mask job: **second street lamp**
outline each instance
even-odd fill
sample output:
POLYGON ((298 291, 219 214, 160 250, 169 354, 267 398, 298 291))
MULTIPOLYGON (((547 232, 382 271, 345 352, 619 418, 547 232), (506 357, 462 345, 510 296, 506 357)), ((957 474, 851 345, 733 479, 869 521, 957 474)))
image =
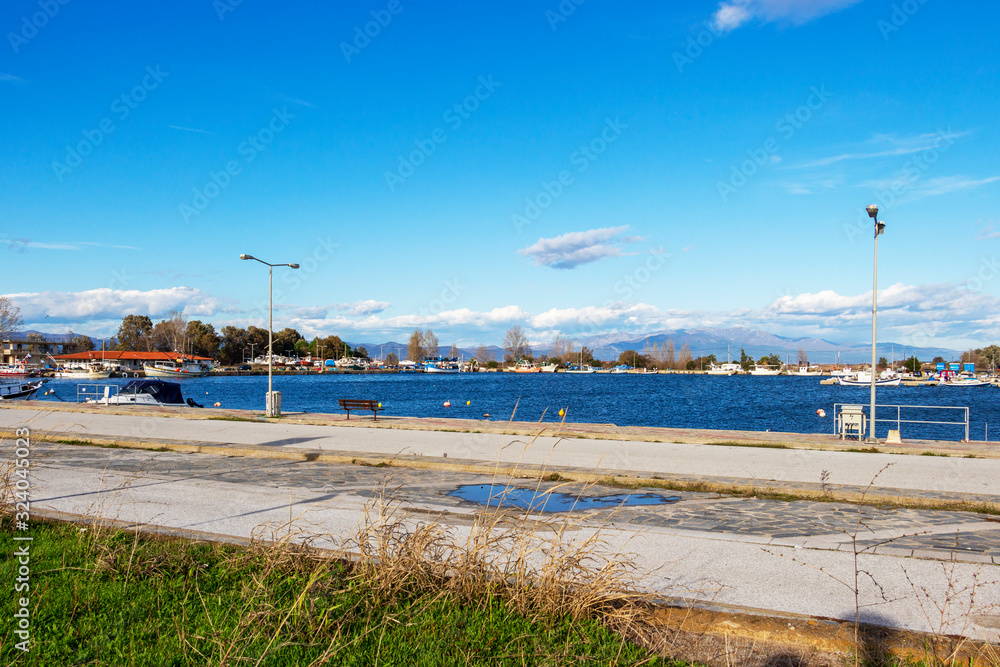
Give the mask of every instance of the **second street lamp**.
POLYGON ((872 327, 872 351, 871 374, 870 403, 870 429, 869 442, 877 444, 875 415, 876 409, 876 332, 877 310, 877 258, 878 238, 884 231, 885 223, 877 220, 878 210, 878 205, 870 205, 865 209, 874 222, 874 257, 873 280, 873 304, 872 327))
POLYGON ((248 254, 241 254, 239 259, 257 261, 269 267, 269 297, 268 362, 268 389, 265 401, 265 413, 267 417, 280 417, 280 393, 273 392, 272 376, 273 358, 273 270, 274 266, 286 266, 296 270, 300 266, 296 263, 271 264, 248 254))

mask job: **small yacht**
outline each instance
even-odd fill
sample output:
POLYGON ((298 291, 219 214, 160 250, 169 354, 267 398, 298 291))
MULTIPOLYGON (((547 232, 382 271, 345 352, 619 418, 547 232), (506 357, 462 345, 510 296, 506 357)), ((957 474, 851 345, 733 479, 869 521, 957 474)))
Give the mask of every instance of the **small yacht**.
POLYGON ((7 379, 0 379, 0 400, 7 400, 28 399, 40 389, 43 385, 43 381, 28 382, 30 381, 19 381, 7 379))
POLYGON ((775 376, 780 374, 780 369, 770 368, 771 367, 757 365, 755 364, 749 372, 750 375, 763 376, 775 376))
MULTIPOLYGON (((850 377, 839 377, 839 384, 846 386, 871 386, 872 380, 871 372, 867 371, 861 371, 850 377)), ((876 386, 899 386, 901 378, 892 373, 884 373, 874 381, 876 386)))
POLYGON ((424 369, 426 373, 445 374, 456 374, 461 372, 461 366, 457 357, 451 358, 436 357, 426 359, 424 369))
POLYGON ((166 361, 144 362, 143 367, 145 373, 147 377, 199 377, 207 375, 211 368, 206 364, 185 357, 181 357, 173 361, 166 361))
POLYGON ((726 363, 721 365, 711 364, 709 368, 705 373, 709 375, 721 375, 728 376, 737 374, 741 369, 740 365, 736 363, 726 363))
POLYGON ((596 373, 596 369, 595 369, 588 365, 584 365, 578 366, 571 367, 565 371, 568 374, 591 374, 596 373))
MULTIPOLYGON (((202 407, 189 398, 185 402, 179 384, 156 379, 140 379, 131 381, 120 388, 116 385, 106 385, 102 387, 95 387, 94 398, 85 398, 84 402, 105 405, 181 406, 202 407)), ((79 396, 87 396, 86 386, 79 396)))

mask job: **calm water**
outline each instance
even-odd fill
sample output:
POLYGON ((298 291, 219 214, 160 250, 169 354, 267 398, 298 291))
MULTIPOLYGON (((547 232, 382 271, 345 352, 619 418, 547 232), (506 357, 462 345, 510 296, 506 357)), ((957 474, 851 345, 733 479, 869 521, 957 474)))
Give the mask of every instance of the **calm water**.
MULTIPOLYGON (((399 374, 387 375, 321 375, 274 377, 274 388, 283 392, 283 411, 338 412, 338 398, 374 399, 382 402, 386 415, 480 419, 488 412, 491 420, 509 420, 516 406, 516 420, 557 422, 559 409, 567 409, 567 421, 624 425, 819 433, 832 433, 833 403, 868 403, 869 388, 823 386, 817 377, 598 374, 590 375, 488 373, 450 375, 399 374), (817 417, 817 408, 827 411, 826 418, 817 417), (449 400, 452 408, 442 407, 449 400)), ((878 387, 878 404, 969 406, 972 440, 983 440, 986 422, 996 430, 989 440, 1000 439, 1000 393, 996 388, 878 387)), ((220 401, 222 407, 263 410, 267 376, 195 378, 180 380, 184 396, 208 406, 220 401)), ((960 440, 965 432, 960 426, 902 425, 902 437, 960 440)), ((64 400, 75 401, 77 380, 53 380, 46 386, 64 400)), ((959 422, 963 418, 955 411, 938 411, 912 417, 959 422)), ((128 380, 107 380, 100 383, 124 384, 128 380)), ((889 409, 878 412, 880 418, 890 417, 889 409)), ((881 435, 891 426, 880 422, 881 435)))

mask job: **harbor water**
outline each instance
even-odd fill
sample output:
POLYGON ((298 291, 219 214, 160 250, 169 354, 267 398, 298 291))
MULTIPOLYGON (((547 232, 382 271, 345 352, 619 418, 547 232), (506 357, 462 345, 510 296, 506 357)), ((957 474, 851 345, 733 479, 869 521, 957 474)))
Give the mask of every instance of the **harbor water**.
MULTIPOLYGON (((557 422, 563 409, 568 422, 684 428, 811 433, 833 433, 834 403, 869 404, 869 388, 820 384, 821 377, 716 376, 673 374, 596 374, 588 375, 489 373, 433 375, 409 374, 307 375, 274 376, 274 389, 283 393, 283 412, 338 413, 338 398, 372 399, 383 403, 384 415, 424 417, 557 422)), ((970 439, 983 441, 989 423, 995 427, 995 438, 1000 440, 1000 394, 996 388, 904 387, 878 387, 878 405, 953 406, 970 408, 970 439)), ((224 408, 263 410, 267 376, 195 377, 178 381, 185 396, 209 408, 217 402, 224 408)), ((903 439, 961 440, 966 432, 961 425, 900 424, 903 439)), ((78 381, 56 379, 45 386, 55 394, 38 397, 43 400, 76 401, 78 381)), ((911 411, 902 418, 953 422, 965 419, 958 410, 911 411)), ((896 410, 883 409, 877 412, 878 420, 895 418, 896 410)), ((882 437, 896 424, 879 421, 877 433, 882 437)), ((113 379, 88 383, 124 385, 129 380, 113 379)))

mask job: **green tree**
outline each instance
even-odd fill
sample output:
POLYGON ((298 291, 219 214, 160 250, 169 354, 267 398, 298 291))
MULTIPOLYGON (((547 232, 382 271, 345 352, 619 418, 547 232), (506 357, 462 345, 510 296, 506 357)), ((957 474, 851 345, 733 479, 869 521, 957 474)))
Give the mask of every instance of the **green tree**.
POLYGON ((748 372, 754 363, 753 358, 746 354, 745 350, 741 347, 741 352, 740 365, 744 372, 748 372))
POLYGON ((385 358, 383 363, 387 366, 393 367, 398 366, 399 362, 398 355, 390 352, 385 358))
POLYGON ((247 331, 243 329, 233 326, 224 326, 221 330, 220 335, 219 356, 220 362, 226 365, 233 365, 243 363, 246 357, 250 356, 251 351, 247 343, 247 331))
POLYGON ((760 357, 757 362, 757 366, 776 367, 780 368, 782 364, 781 356, 777 354, 771 354, 760 357))
POLYGON ((274 333, 273 337, 274 355, 289 355, 294 353, 297 343, 302 337, 296 329, 288 327, 278 332, 274 333))
POLYGON ((95 346, 92 340, 89 336, 74 334, 70 331, 71 336, 64 345, 64 353, 79 352, 87 352, 95 350, 95 346))
POLYGON ((903 368, 913 373, 918 373, 921 369, 921 362, 914 356, 912 356, 904 362, 903 364, 903 368))
POLYGON ((889 364, 888 359, 884 357, 880 357, 878 360, 877 366, 880 368, 887 368, 889 364))
POLYGON ((352 356, 362 359, 366 360, 371 359, 367 350, 364 346, 359 346, 353 350, 352 356))
POLYGON ((221 340, 213 325, 204 323, 199 320, 193 320, 187 324, 184 336, 187 349, 191 354, 216 359, 219 355, 221 340))
POLYGON ((151 351, 151 337, 153 329, 153 324, 149 316, 131 314, 124 317, 116 335, 118 343, 117 349, 123 351, 151 351))
POLYGON ((408 355, 410 360, 416 363, 420 363, 423 359, 425 355, 421 333, 419 329, 415 329, 410 336, 408 343, 408 355))
POLYGON ((625 365, 637 368, 645 368, 650 362, 649 358, 641 354, 634 350, 625 350, 618 356, 617 365, 625 365))

